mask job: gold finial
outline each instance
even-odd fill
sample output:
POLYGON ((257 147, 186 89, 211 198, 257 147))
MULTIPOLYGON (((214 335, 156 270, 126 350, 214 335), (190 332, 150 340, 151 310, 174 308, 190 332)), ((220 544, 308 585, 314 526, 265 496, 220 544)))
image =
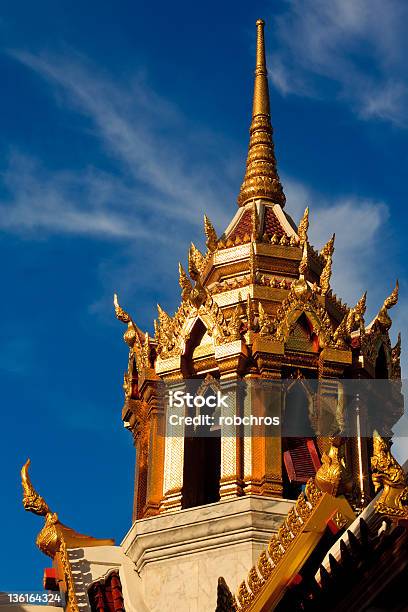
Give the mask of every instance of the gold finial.
POLYGON ((396 284, 394 289, 390 295, 388 296, 384 302, 383 307, 388 310, 397 304, 399 295, 399 282, 400 281, 396 280, 396 284))
POLYGON ((21 478, 23 490, 23 505, 26 510, 41 516, 45 516, 51 512, 48 505, 42 496, 38 494, 33 485, 29 476, 28 471, 31 462, 28 458, 21 470, 21 478))
POLYGON ((199 277, 204 264, 204 258, 202 254, 192 242, 191 244, 188 256, 188 268, 190 276, 193 280, 198 280, 199 277))
POLYGON ((258 198, 267 199, 284 207, 285 198, 276 167, 276 161, 272 136, 273 132, 270 119, 270 113, 269 90, 266 63, 264 36, 264 20, 256 21, 257 33, 256 60, 252 120, 250 131, 250 140, 245 175, 238 198, 238 205, 243 207, 248 201, 258 198))
POLYGON ((120 305, 118 300, 118 296, 115 292, 113 301, 115 310, 115 315, 118 320, 128 325, 123 337, 127 345, 131 348, 133 347, 135 343, 140 344, 136 330, 136 326, 132 318, 120 305))
POLYGON ((125 323, 129 323, 131 322, 131 318, 129 314, 125 311, 123 310, 118 301, 118 297, 117 293, 114 293, 113 304, 114 302, 115 314, 116 318, 121 321, 125 323))
POLYGON ((334 251, 335 232, 330 239, 321 250, 320 254, 323 258, 327 260, 327 258, 332 256, 334 251))
POLYGON ((399 296, 399 283, 397 279, 394 290, 391 293, 385 300, 377 316, 378 321, 385 329, 389 330, 392 324, 392 321, 387 311, 397 304, 399 296))
POLYGON ((212 252, 216 250, 218 242, 217 235, 213 225, 207 215, 204 215, 204 227, 206 238, 206 245, 208 249, 212 252))
POLYGON ((305 243, 308 239, 309 217, 309 209, 308 205, 305 209, 303 216, 299 224, 297 232, 301 244, 305 243))
POLYGON ((191 293, 193 288, 191 282, 188 277, 181 263, 179 263, 179 283, 182 290, 182 298, 183 300, 187 300, 191 293))
POLYGON ((366 311, 367 295, 367 291, 365 291, 362 295, 360 299, 354 308, 354 310, 358 316, 362 317, 365 313, 366 311))

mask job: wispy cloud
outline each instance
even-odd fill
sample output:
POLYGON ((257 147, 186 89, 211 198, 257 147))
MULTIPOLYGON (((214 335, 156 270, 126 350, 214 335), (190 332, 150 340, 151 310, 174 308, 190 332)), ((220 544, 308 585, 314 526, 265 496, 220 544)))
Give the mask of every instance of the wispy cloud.
POLYGON ((278 51, 272 54, 270 60, 270 72, 273 83, 284 95, 291 94, 320 98, 335 98, 347 102, 362 119, 378 118, 402 125, 407 124, 408 74, 405 60, 408 49, 405 27, 408 16, 408 4, 402 0, 390 0, 386 2, 378 0, 293 0, 286 4, 286 10, 274 19, 278 51))
MULTIPOLYGON (((231 170, 233 155, 219 136, 203 130, 151 90, 144 79, 137 76, 122 83, 97 70, 83 57, 71 52, 62 58, 13 51, 13 57, 44 80, 60 105, 74 110, 89 121, 88 127, 105 155, 113 161, 113 171, 100 170, 91 163, 83 170, 51 171, 30 158, 14 153, 2 180, 10 196, 0 203, 4 214, 0 218, 0 227, 9 231, 39 231, 126 239, 131 246, 126 261, 101 262, 101 271, 110 297, 119 264, 122 270, 121 279, 138 277, 137 288, 148 294, 160 284, 162 293, 171 293, 164 279, 176 269, 176 261, 186 250, 189 240, 199 232, 204 211, 209 213, 221 233, 229 219, 228 208, 220 203, 233 202, 239 171, 232 181, 231 170), (138 249, 136 258, 133 237, 148 241, 154 235, 155 247, 147 254, 138 249), (158 271, 158 263, 164 259, 169 263, 165 270, 158 271), (143 279, 136 273, 141 264, 146 269, 143 279)), ((393 280, 384 275, 384 282, 377 282, 381 261, 377 249, 380 229, 382 242, 388 230, 388 208, 386 203, 350 194, 328 197, 288 176, 284 180, 288 211, 298 220, 306 204, 311 204, 311 239, 319 248, 337 228, 333 284, 336 291, 352 305, 366 288, 372 293, 373 311, 388 292, 393 280)), ((365 20, 372 21, 362 0, 353 3, 336 1, 332 4, 338 20, 318 0, 309 3, 309 11, 302 10, 297 0, 289 5, 298 19, 295 25, 303 36, 310 35, 314 27, 322 30, 319 39, 307 41, 305 56, 313 58, 314 65, 330 66, 337 47, 322 26, 322 19, 329 19, 334 36, 339 28, 347 36, 364 36, 369 29, 365 20)), ((391 62, 397 54, 392 37, 384 36, 379 43, 391 62)), ((287 17, 285 13, 279 17, 281 28, 287 17)), ((340 43, 340 51, 346 48, 346 43, 340 43)))
POLYGON ((17 152, 11 153, 9 167, 3 172, 3 182, 8 195, 2 199, 0 225, 4 229, 23 232, 36 231, 93 235, 108 238, 148 238, 153 233, 167 235, 176 220, 190 227, 201 223, 203 209, 223 223, 227 220, 216 203, 220 195, 228 196, 228 156, 223 155, 221 138, 217 137, 218 148, 214 146, 215 136, 207 131, 188 129, 188 119, 150 89, 142 78, 135 78, 130 82, 118 82, 99 72, 84 58, 73 53, 66 57, 52 57, 14 51, 11 56, 44 79, 60 104, 74 110, 90 122, 86 132, 92 134, 112 167, 112 172, 97 170, 90 159, 87 168, 57 172, 43 167, 39 162, 17 152), (212 172, 204 159, 206 155, 210 158, 215 153, 216 159, 210 160, 220 167, 225 163, 225 172, 212 172))
POLYGON ((355 303, 365 289, 375 288, 375 294, 378 290, 378 267, 380 263, 377 250, 378 241, 383 239, 387 229, 389 213, 386 203, 352 195, 339 197, 333 196, 328 197, 287 176, 284 181, 289 209, 297 221, 301 216, 307 203, 310 208, 310 224, 309 237, 312 244, 320 249, 336 229, 336 238, 333 271, 333 286, 337 293, 351 305, 355 303))

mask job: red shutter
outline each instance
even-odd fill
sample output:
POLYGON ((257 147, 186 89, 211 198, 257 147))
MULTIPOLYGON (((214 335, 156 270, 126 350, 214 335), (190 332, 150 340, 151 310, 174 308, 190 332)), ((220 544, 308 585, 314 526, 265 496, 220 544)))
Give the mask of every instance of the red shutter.
POLYGON ((311 438, 301 438, 291 437, 286 439, 286 446, 287 450, 284 453, 284 462, 288 477, 290 482, 296 484, 305 484, 309 479, 315 475, 321 464, 319 458, 315 443, 311 438))
POLYGON ((125 612, 122 590, 120 579, 118 572, 114 571, 109 574, 106 578, 98 581, 91 586, 88 591, 88 595, 92 612, 125 612))

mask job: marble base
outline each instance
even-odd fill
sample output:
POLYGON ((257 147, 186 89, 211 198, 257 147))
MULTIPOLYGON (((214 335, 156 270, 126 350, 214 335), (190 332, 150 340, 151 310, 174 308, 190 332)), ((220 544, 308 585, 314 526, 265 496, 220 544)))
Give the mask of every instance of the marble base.
POLYGON ((136 570, 141 579, 141 587, 144 601, 150 612, 162 612, 173 611, 175 606, 179 612, 214 612, 216 607, 217 581, 222 575, 233 593, 253 566, 273 533, 277 530, 294 502, 275 498, 256 496, 244 497, 222 500, 216 503, 139 520, 134 523, 121 545, 125 554, 135 563, 136 570))

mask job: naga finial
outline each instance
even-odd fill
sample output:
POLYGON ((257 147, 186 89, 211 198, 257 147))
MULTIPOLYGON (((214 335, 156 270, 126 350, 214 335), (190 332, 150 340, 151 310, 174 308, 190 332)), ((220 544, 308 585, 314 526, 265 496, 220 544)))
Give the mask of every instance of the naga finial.
POLYGON ((361 317, 363 317, 366 311, 367 291, 365 291, 358 302, 357 303, 353 310, 355 311, 355 313, 361 317))
POLYGON ((394 290, 391 293, 384 301, 383 305, 380 310, 377 316, 377 321, 387 330, 391 328, 392 322, 388 312, 391 308, 397 304, 399 295, 399 283, 397 279, 394 290))
POLYGON ((372 479, 376 493, 383 486, 383 491, 379 499, 376 504, 376 510, 381 513, 393 518, 400 519, 398 518, 408 519, 408 491, 406 475, 403 469, 393 456, 390 450, 390 445, 375 431, 373 437, 373 455, 371 459, 372 479))
POLYGON ((334 232, 332 236, 324 246, 320 252, 320 254, 326 261, 328 257, 332 257, 334 250, 335 234, 334 232))
POLYGON ((359 328, 362 330, 364 329, 364 316, 366 309, 366 304, 367 292, 365 291, 355 306, 346 313, 334 333, 333 337, 337 347, 340 348, 346 348, 351 336, 352 332, 359 328))
POLYGON ((182 298, 185 302, 188 299, 193 289, 192 284, 185 271, 181 263, 179 263, 179 283, 182 290, 182 298))
POLYGON ((191 278, 195 281, 199 280, 200 273, 200 269, 194 249, 195 248, 193 244, 191 244, 191 245, 188 256, 188 271, 191 278))
POLYGON ((299 224, 297 231, 298 236, 300 240, 301 245, 302 244, 306 243, 308 239, 309 217, 309 208, 308 205, 305 209, 303 216, 299 224))
POLYGON ((117 294, 115 292, 113 301, 115 309, 115 315, 118 320, 128 325, 123 337, 125 342, 131 350, 134 347, 135 343, 140 344, 136 331, 136 326, 131 316, 121 307, 119 303, 117 294))
POLYGON ((129 324, 127 323, 131 322, 131 318, 129 314, 124 310, 122 308, 119 303, 117 293, 114 293, 113 304, 114 302, 115 314, 116 318, 124 323, 129 324))
POLYGON ((196 247, 194 243, 191 243, 190 248, 189 254, 189 258, 191 257, 193 260, 196 267, 199 272, 200 274, 202 270, 205 262, 205 258, 201 251, 196 247))
POLYGON ((26 511, 29 511, 40 516, 45 516, 51 512, 50 508, 42 496, 38 494, 33 485, 29 476, 28 471, 31 461, 28 459, 21 469, 21 478, 23 490, 23 505, 26 511))
POLYGON ((204 227, 206 238, 206 245, 210 252, 212 252, 216 250, 218 242, 218 238, 215 230, 213 225, 207 215, 204 215, 204 227))

